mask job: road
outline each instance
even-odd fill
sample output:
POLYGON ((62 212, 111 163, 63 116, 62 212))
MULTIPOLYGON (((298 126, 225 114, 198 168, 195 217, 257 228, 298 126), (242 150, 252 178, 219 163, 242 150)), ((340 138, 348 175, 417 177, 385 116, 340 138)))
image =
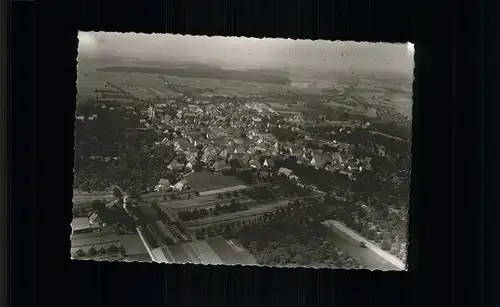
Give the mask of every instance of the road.
POLYGON ((394 136, 384 133, 377 131, 371 130, 370 133, 380 135, 385 137, 394 139, 400 141, 404 142, 408 142, 408 141, 402 138, 394 136))
POLYGON ((244 197, 239 197, 237 198, 230 199, 224 200, 217 200, 204 203, 200 203, 192 205, 184 206, 185 207, 179 206, 169 206, 169 203, 159 203, 162 205, 172 210, 177 212, 182 211, 198 209, 206 209, 215 207, 217 204, 222 205, 229 205, 233 199, 238 201, 239 203, 243 205, 249 203, 255 202, 255 200, 244 197))
POLYGON ((142 232, 142 230, 140 227, 136 227, 136 230, 143 244, 147 251, 149 256, 150 256, 151 260, 156 261, 153 253, 151 248, 147 242, 142 232))
POLYGON ((367 241, 366 239, 358 238, 354 238, 345 232, 345 229, 340 228, 332 221, 325 221, 323 224, 332 230, 332 238, 334 241, 336 246, 343 251, 347 252, 352 258, 368 269, 375 270, 405 270, 399 266, 380 255, 368 246, 369 242, 366 243, 367 247, 360 247, 360 241, 367 241))
MULTIPOLYGON (((336 221, 326 221, 322 223, 332 230, 332 237, 334 238, 336 246, 347 253, 358 262, 369 269, 380 270, 405 270, 406 267, 402 261, 396 257, 382 250, 375 244, 371 242, 343 224, 336 221), (367 247, 361 247, 359 242, 364 242, 367 247)), ((324 192, 316 188, 315 191, 324 193, 324 192)))

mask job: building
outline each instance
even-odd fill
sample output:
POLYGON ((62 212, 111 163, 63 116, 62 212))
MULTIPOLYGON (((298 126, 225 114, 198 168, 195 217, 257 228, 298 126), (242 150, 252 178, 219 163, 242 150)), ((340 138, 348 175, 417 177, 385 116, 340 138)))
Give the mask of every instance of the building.
POLYGON ((76 234, 92 232, 92 228, 88 217, 79 217, 81 218, 74 218, 71 224, 72 228, 72 234, 76 234))
POLYGON ((278 170, 278 173, 285 176, 286 177, 290 177, 293 173, 293 171, 289 169, 282 167, 278 170))
POLYGON ((251 168, 258 169, 261 167, 260 163, 256 160, 254 159, 252 159, 248 162, 251 168))
POLYGON ((103 221, 102 220, 96 212, 94 212, 88 217, 89 223, 92 229, 98 228, 102 226, 103 225, 103 221))

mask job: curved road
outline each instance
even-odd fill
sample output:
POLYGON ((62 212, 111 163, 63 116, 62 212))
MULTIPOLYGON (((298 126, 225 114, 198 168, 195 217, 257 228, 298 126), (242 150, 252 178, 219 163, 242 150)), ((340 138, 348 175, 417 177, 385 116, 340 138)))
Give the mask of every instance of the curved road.
POLYGON ((375 270, 405 270, 403 263, 403 267, 398 263, 380 255, 372 249, 368 247, 361 247, 358 239, 354 238, 343 229, 339 227, 332 221, 326 221, 322 223, 324 225, 332 230, 332 238, 338 248, 346 252, 359 263, 368 269, 375 270))

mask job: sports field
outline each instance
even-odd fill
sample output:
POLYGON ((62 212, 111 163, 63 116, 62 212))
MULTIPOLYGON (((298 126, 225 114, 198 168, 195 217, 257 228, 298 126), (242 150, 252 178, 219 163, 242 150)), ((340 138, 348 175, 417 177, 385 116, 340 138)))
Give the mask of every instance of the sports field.
POLYGON ((220 189, 234 186, 245 185, 242 181, 238 180, 234 177, 230 176, 225 176, 212 173, 208 172, 193 172, 185 177, 192 189, 200 192, 212 190, 220 189))

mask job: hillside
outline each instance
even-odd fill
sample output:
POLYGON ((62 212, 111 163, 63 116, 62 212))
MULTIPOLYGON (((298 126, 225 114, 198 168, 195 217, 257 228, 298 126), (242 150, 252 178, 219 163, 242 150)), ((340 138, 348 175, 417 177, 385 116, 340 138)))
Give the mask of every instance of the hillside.
POLYGON ((210 78, 226 80, 233 80, 245 82, 266 83, 285 85, 290 84, 291 81, 286 77, 271 75, 264 73, 252 71, 248 71, 226 70, 215 68, 191 67, 188 70, 183 67, 162 67, 140 66, 109 66, 102 68, 98 68, 97 71, 107 72, 128 73, 159 74, 189 78, 210 78))

